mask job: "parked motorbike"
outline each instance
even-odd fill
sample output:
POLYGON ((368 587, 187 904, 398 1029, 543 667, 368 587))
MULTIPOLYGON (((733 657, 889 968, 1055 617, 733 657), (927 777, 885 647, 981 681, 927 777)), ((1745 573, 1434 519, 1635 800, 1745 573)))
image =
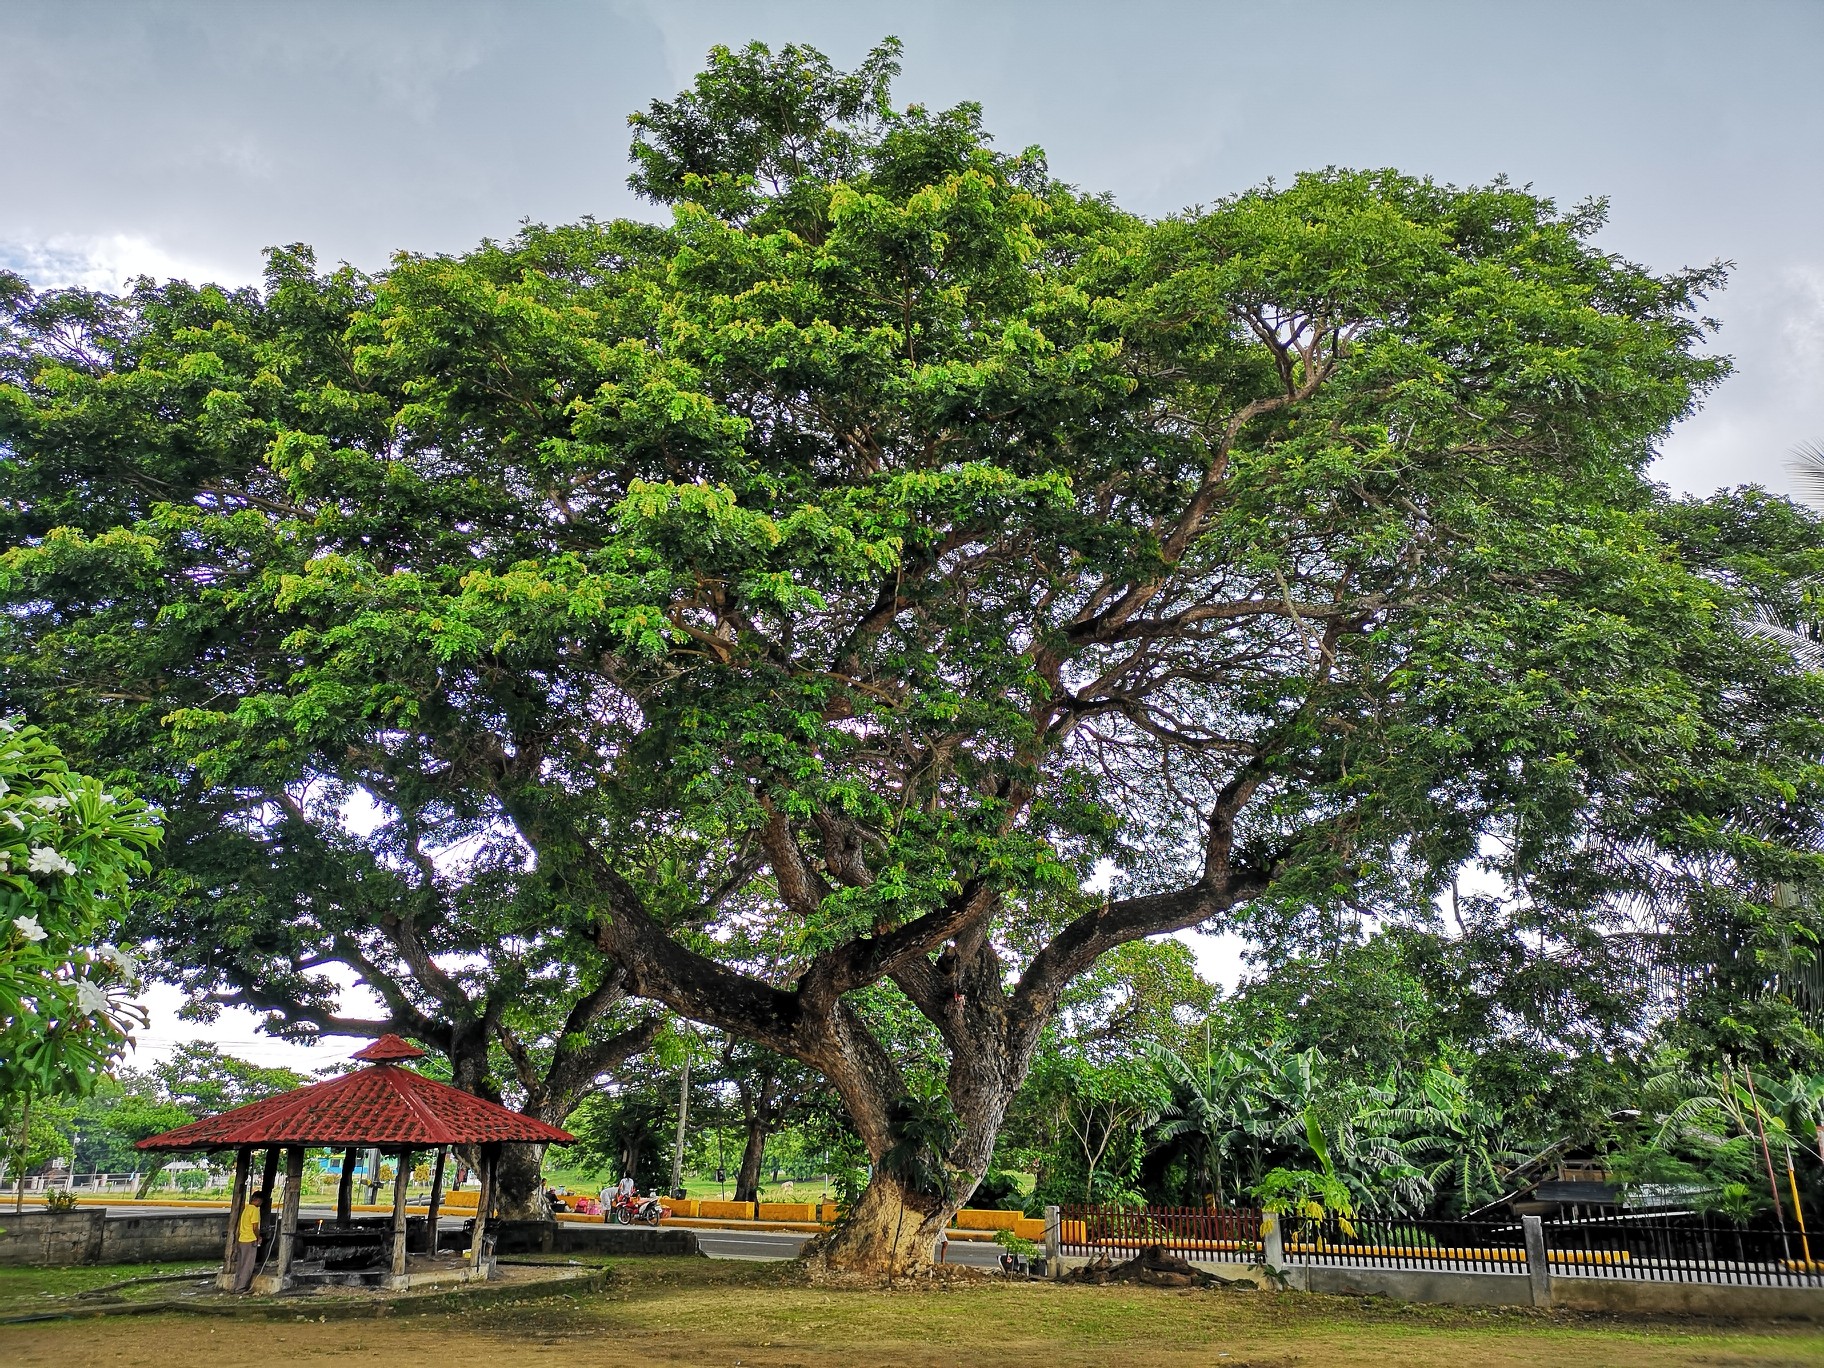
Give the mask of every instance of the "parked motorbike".
POLYGON ((611 1204, 611 1211, 604 1214, 605 1220, 611 1218, 616 1224, 627 1225, 637 1223, 657 1226, 662 1221, 664 1209, 656 1193, 645 1196, 615 1197, 611 1204))

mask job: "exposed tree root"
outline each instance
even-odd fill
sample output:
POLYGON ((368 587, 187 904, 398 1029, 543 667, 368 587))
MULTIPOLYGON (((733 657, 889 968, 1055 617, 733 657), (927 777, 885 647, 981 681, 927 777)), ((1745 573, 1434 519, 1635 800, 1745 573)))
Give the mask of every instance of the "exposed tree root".
POLYGON ((1150 1245, 1120 1264, 1114 1264, 1105 1251, 1089 1263, 1065 1275, 1063 1280, 1098 1285, 1113 1283, 1135 1283, 1163 1287, 1232 1287, 1251 1288, 1256 1285, 1247 1279, 1229 1279, 1197 1268, 1179 1256, 1168 1253, 1162 1245, 1150 1245))

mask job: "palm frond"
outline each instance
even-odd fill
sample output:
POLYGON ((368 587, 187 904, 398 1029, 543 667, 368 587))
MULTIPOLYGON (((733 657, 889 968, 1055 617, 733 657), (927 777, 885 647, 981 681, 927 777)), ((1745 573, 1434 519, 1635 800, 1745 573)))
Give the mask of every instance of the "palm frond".
POLYGON ((1810 670, 1824 670, 1824 646, 1801 631, 1787 627, 1773 619, 1769 611, 1757 605, 1737 621, 1744 635, 1768 641, 1786 650, 1801 664, 1810 670))
POLYGON ((1824 449, 1814 443, 1800 443, 1793 450, 1794 459, 1788 465, 1804 500, 1814 506, 1824 506, 1824 449))

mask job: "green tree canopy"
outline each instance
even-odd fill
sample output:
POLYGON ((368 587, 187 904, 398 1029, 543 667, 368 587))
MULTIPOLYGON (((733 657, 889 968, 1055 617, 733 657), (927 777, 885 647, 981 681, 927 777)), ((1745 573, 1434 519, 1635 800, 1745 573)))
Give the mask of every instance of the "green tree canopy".
POLYGON ((842 1097, 878 1175, 829 1257, 878 1266, 915 1262, 988 1164, 1003 1114, 1070 983, 1117 946, 1183 928, 1237 926, 1274 945, 1320 944, 1365 921, 1429 920, 1457 868, 1478 859, 1517 895, 1484 908, 1481 931, 1516 957, 1603 973, 1616 918, 1759 909, 1772 882, 1812 872, 1819 682, 1735 628, 1743 592, 1675 537, 1646 471, 1659 438, 1724 374, 1696 310, 1717 269, 1654 274, 1599 249, 1600 205, 1566 210, 1506 182, 1462 189, 1388 171, 1325 170, 1151 223, 1050 179, 1040 155, 995 152, 973 107, 893 109, 890 46, 846 76, 809 50, 747 48, 636 120, 636 186, 674 210, 672 222, 539 226, 457 257, 399 256, 384 275, 319 271, 301 247, 273 253, 262 291, 143 284, 123 300, 12 289, 0 402, 1 678, 85 754, 149 774, 185 824, 151 927, 188 983, 332 1031, 330 963, 349 964, 421 1040, 543 1032, 556 1056, 596 1048, 611 1003, 630 992, 817 1068, 842 1097), (942 1093, 916 1088, 867 1012, 891 992, 942 1044, 942 1093), (729 948, 758 923, 784 947, 788 972, 756 971, 729 948))
POLYGON ((148 1072, 165 1100, 183 1108, 195 1118, 218 1113, 303 1086, 312 1080, 286 1067, 261 1065, 230 1055, 204 1040, 182 1043, 169 1057, 152 1066, 148 1072))

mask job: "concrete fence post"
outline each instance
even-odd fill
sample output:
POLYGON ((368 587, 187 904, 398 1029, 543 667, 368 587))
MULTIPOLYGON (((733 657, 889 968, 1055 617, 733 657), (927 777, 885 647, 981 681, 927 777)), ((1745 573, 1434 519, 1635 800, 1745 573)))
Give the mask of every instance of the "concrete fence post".
POLYGON ((1525 1214, 1522 1218, 1527 1268, 1531 1284, 1532 1304, 1538 1308, 1548 1308, 1551 1303, 1550 1269, 1541 1216, 1525 1214))
POLYGON ((1047 1205, 1044 1209, 1044 1246, 1047 1263, 1047 1278, 1056 1279, 1062 1274, 1059 1264, 1061 1256, 1061 1213, 1058 1205, 1047 1205))
POLYGON ((1285 1264, 1282 1226, 1280 1217, 1273 1213, 1263 1213, 1260 1222, 1260 1230, 1263 1252, 1263 1263, 1268 1270, 1275 1273, 1282 1272, 1285 1264))

